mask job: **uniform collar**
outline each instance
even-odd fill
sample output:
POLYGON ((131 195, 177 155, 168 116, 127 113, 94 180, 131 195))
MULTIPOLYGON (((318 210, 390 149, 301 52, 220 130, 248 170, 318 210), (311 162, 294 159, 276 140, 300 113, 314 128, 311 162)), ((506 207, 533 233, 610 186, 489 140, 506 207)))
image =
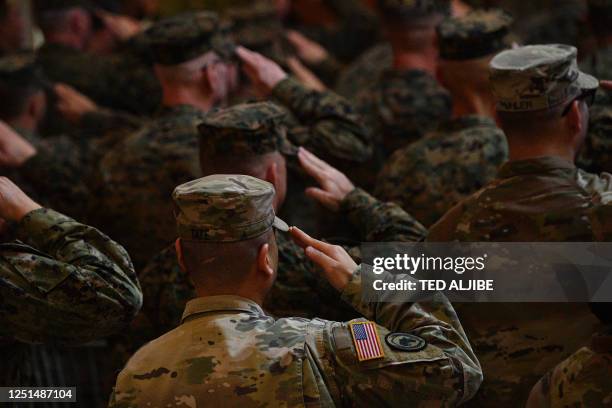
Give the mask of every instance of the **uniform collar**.
POLYGON ((511 161, 507 162, 501 166, 498 174, 498 178, 509 178, 517 176, 533 175, 558 171, 567 172, 569 176, 576 170, 576 166, 572 163, 562 158, 553 156, 546 156, 531 159, 511 161))
POLYGON ((445 132, 453 132, 469 128, 480 126, 493 127, 497 127, 493 119, 489 117, 473 114, 475 115, 467 115, 451 119, 444 122, 440 125, 439 130, 445 132))
POLYGON ((203 115, 204 113, 199 109, 191 105, 185 104, 179 104, 181 105, 167 106, 161 106, 157 114, 158 117, 167 116, 173 116, 187 114, 203 115))
POLYGON ((212 314, 222 312, 247 313, 257 315, 265 315, 261 307, 255 302, 249 299, 238 296, 228 295, 216 296, 199 297, 188 302, 184 311, 181 322, 183 323, 204 314, 212 314))

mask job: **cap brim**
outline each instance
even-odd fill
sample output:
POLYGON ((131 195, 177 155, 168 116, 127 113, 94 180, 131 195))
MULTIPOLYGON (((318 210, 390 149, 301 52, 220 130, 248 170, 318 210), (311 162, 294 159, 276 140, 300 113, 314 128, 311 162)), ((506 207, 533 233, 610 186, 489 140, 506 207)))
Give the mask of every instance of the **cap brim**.
POLYGON ((278 217, 275 217, 273 224, 273 227, 283 232, 287 232, 289 231, 289 227, 287 223, 278 217))
POLYGON ((579 86, 582 90, 591 90, 599 88, 599 80, 594 77, 593 76, 580 71, 577 80, 577 82, 579 86))

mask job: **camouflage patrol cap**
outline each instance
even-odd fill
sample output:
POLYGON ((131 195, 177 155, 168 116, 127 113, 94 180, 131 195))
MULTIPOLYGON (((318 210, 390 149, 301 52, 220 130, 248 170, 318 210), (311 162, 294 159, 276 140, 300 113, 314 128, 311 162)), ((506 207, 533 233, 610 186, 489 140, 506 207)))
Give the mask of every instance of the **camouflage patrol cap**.
POLYGON ((450 0, 378 0, 377 2, 380 12, 387 17, 391 17, 395 19, 406 20, 418 19, 438 15, 446 15, 450 14, 450 0))
POLYGON ((212 156, 234 154, 259 155, 277 151, 286 154, 295 154, 297 150, 286 138, 286 129, 283 123, 286 116, 286 111, 274 103, 268 102, 257 102, 240 104, 208 114, 198 127, 201 137, 200 141, 202 149, 212 156))
POLYGON ((569 102, 583 93, 581 92, 598 89, 599 84, 597 79, 580 71, 577 65, 577 48, 568 45, 553 44, 549 45, 531 45, 501 52, 490 62, 490 80, 493 93, 497 100, 497 110, 504 112, 522 112, 542 110, 557 107, 569 102))
POLYGON ((287 224, 275 215, 273 204, 275 193, 273 185, 265 181, 246 175, 212 175, 185 183, 175 188, 173 198, 175 205, 175 215, 179 237, 186 240, 217 242, 233 242, 251 239, 261 235, 273 228, 286 232, 290 229, 287 224))
POLYGON ((13 85, 19 85, 23 86, 37 84, 42 86, 46 84, 44 76, 40 67, 37 63, 35 55, 27 52, 11 54, 1 57, 0 58, 0 81, 4 81, 13 85))
POLYGON ((510 27, 513 21, 512 16, 501 10, 475 10, 462 17, 450 17, 444 20, 437 28, 441 58, 449 60, 462 60, 479 58, 499 52, 511 46, 510 27))
POLYGON ((221 57, 228 58, 233 54, 234 45, 230 39, 223 31, 217 14, 209 12, 195 12, 182 14, 160 20, 144 32, 144 41, 148 44, 152 60, 156 63, 163 65, 177 65, 199 57, 210 51, 216 51, 221 57))

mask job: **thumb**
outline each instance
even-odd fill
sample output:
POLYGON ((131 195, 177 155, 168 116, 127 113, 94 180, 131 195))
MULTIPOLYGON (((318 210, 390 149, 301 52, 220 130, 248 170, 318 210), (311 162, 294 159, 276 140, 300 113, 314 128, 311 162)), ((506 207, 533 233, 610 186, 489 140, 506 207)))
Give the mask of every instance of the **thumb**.
POLYGON ((326 191, 319 188, 313 187, 309 187, 311 188, 307 188, 305 192, 307 196, 317 201, 322 204, 326 207, 332 209, 337 208, 337 203, 332 194, 326 191))

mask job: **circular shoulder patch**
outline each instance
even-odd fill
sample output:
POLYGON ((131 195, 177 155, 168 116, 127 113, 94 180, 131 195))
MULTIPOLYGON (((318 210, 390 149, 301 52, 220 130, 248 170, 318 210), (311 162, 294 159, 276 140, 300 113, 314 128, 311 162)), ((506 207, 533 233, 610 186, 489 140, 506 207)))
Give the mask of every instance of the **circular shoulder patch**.
POLYGON ((391 348, 403 351, 414 352, 420 351, 425 348, 427 344, 425 340, 418 336, 406 333, 402 333, 394 332, 395 333, 390 333, 386 336, 385 341, 391 348))

